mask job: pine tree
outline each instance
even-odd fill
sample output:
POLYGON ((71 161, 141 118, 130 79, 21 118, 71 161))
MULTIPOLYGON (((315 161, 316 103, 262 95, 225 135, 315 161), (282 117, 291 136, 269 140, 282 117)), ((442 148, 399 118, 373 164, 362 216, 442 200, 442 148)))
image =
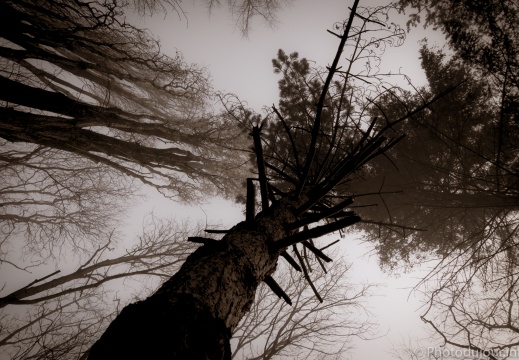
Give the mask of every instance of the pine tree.
MULTIPOLYGON (((341 40, 336 56, 325 74, 321 89, 309 117, 311 121, 302 120, 290 128, 279 108, 273 108, 272 113, 282 125, 283 131, 276 135, 282 138, 279 149, 261 134, 265 127, 260 123, 253 124, 252 133, 258 178, 261 210, 257 215, 254 210, 254 192, 250 180, 247 201, 248 208, 246 220, 229 229, 220 241, 201 238, 190 239, 205 244, 189 256, 179 271, 168 280, 149 298, 126 307, 112 323, 91 350, 89 359, 134 358, 217 359, 231 359, 229 341, 240 320, 251 307, 258 285, 264 281, 279 296, 290 302, 288 297, 275 281, 273 275, 278 259, 282 257, 295 267, 303 271, 307 280, 312 284, 301 255, 301 246, 322 261, 332 261, 311 239, 349 226, 361 220, 354 212, 346 209, 353 203, 354 194, 347 192, 348 178, 364 165, 399 142, 401 135, 390 136, 393 126, 425 108, 431 102, 423 104, 397 119, 379 124, 377 118, 370 119, 365 128, 357 127, 358 135, 350 137, 337 136, 355 114, 340 118, 344 108, 327 108, 337 83, 342 84, 338 89, 344 89, 351 79, 350 72, 339 69, 339 62, 348 41, 354 45, 370 25, 388 31, 387 27, 377 18, 378 12, 357 12, 358 1, 354 1, 348 21, 338 28, 341 35, 331 32, 341 40), (296 139, 298 132, 307 132, 308 143, 302 149, 296 139), (327 129, 326 111, 331 111, 337 121, 327 129), (282 144, 291 144, 287 153, 282 144), (325 159, 320 158, 322 154, 329 154, 325 159), (354 20, 361 23, 354 26, 354 20)), ((258 117, 246 111, 237 104, 227 104, 230 114, 243 124, 247 121, 257 121, 258 117)), ((317 299, 324 301, 313 285, 317 299)))

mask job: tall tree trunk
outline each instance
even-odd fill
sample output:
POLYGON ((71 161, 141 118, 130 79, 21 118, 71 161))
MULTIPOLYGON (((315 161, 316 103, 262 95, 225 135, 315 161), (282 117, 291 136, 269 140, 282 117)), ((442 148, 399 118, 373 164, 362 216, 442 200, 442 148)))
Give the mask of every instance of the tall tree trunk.
MULTIPOLYGON (((91 349, 89 360, 110 359, 231 359, 230 339, 239 322, 253 302, 258 285, 264 280, 277 295, 291 301, 269 276, 275 269, 280 253, 297 269, 301 265, 307 281, 313 286, 295 246, 294 251, 299 261, 299 266, 285 251, 287 247, 300 243, 322 259, 330 261, 328 257, 307 241, 354 224, 361 219, 351 211, 343 211, 353 203, 352 195, 346 189, 347 178, 371 159, 383 153, 399 142, 403 136, 385 138, 385 133, 398 123, 414 115, 438 99, 442 94, 396 120, 380 125, 374 117, 367 129, 357 136, 352 136, 353 143, 345 147, 339 138, 343 136, 342 124, 337 121, 337 130, 323 131, 321 124, 321 114, 327 107, 325 100, 329 91, 347 40, 352 38, 350 32, 359 0, 355 0, 348 20, 344 27, 339 47, 323 86, 319 102, 315 107, 316 118, 304 131, 310 135, 307 147, 297 148, 293 135, 301 128, 285 126, 286 138, 269 144, 269 153, 263 153, 260 134, 263 124, 252 128, 263 211, 252 220, 250 212, 247 221, 235 225, 221 241, 209 240, 189 257, 179 271, 148 299, 126 307, 91 349), (271 150, 286 145, 288 140, 292 143, 292 153, 286 158, 271 150), (273 177, 267 176, 267 169, 276 171, 273 177), (324 161, 318 154, 327 154, 324 161), (304 159, 303 164, 293 159, 304 159), (317 224, 326 220, 326 224, 317 224)), ((314 287, 315 296, 321 299, 314 287)), ((283 116, 279 114, 280 121, 284 122, 283 116)), ((339 103, 338 114, 342 111, 339 103)))
POLYGON ((303 202, 304 196, 296 202, 284 199, 264 213, 258 215, 254 221, 242 222, 231 229, 222 240, 209 242, 190 255, 178 273, 164 283, 160 289, 147 299, 125 307, 90 351, 89 360, 124 358, 129 359, 230 359, 230 338, 239 321, 249 309, 254 299, 256 288, 264 278, 275 270, 280 250, 271 250, 270 244, 291 234, 284 228, 296 219, 292 212, 303 202))

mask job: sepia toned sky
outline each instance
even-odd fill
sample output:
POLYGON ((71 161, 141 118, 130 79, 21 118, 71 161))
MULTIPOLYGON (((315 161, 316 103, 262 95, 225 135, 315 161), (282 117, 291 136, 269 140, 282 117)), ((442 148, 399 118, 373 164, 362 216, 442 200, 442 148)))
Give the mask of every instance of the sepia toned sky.
MULTIPOLYGON (((315 61, 315 65, 323 67, 332 62, 339 40, 325 31, 348 17, 353 0, 294 0, 293 5, 278 12, 278 20, 272 29, 256 19, 247 38, 234 26, 232 16, 224 6, 209 13, 203 5, 189 1, 181 3, 186 16, 170 12, 167 16, 156 14, 150 18, 130 19, 135 25, 147 28, 160 39, 164 52, 173 56, 177 50, 182 53, 186 61, 204 66, 210 73, 214 90, 234 93, 256 111, 277 102, 277 82, 280 78, 272 72, 271 60, 280 48, 289 53, 296 51, 303 57, 315 61)), ((381 272, 369 247, 353 239, 342 240, 345 259, 354 263, 351 281, 376 283, 381 285, 368 305, 379 324, 379 338, 371 341, 355 340, 356 352, 345 357, 359 360, 392 358, 389 351, 410 339, 426 336, 417 311, 420 304, 410 290, 424 274, 424 269, 411 273, 390 276, 381 272)), ((415 86, 425 85, 425 80, 418 57, 419 41, 427 36, 430 44, 443 45, 443 35, 419 28, 411 30, 403 46, 387 49, 382 59, 382 70, 407 74, 415 86)), ((178 207, 174 208, 164 199, 152 199, 147 206, 139 207, 138 212, 144 214, 150 210, 171 216, 186 215, 206 221, 208 225, 231 226, 242 219, 241 208, 223 200, 209 200, 206 204, 188 209, 178 207)), ((406 16, 393 13, 389 21, 394 22, 405 28, 406 16)), ((383 0, 361 0, 360 6, 386 5, 383 0)))
MULTIPOLYGON (((271 62, 280 48, 289 53, 297 51, 301 57, 314 61, 316 65, 324 67, 332 62, 339 40, 325 30, 333 28, 334 23, 343 22, 349 15, 348 7, 354 2, 350 0, 294 0, 291 7, 285 6, 278 14, 278 20, 272 28, 259 19, 253 22, 249 36, 245 38, 235 26, 231 15, 224 5, 215 9, 210 14, 208 9, 198 2, 188 1, 181 2, 185 17, 170 10, 166 17, 160 13, 147 18, 130 19, 138 25, 148 29, 160 39, 164 52, 171 55, 178 51, 182 53, 186 61, 204 66, 211 74, 213 87, 217 90, 235 93, 258 112, 263 106, 270 106, 277 98, 277 82, 280 78, 273 73, 271 62)), ((443 38, 440 34, 425 32, 420 28, 408 33, 405 44, 400 47, 387 49, 382 61, 383 69, 395 73, 401 72, 409 75, 415 85, 423 85, 425 78, 421 71, 418 56, 419 40, 427 36, 431 43, 441 43, 443 38)), ((394 22, 405 28, 406 15, 397 14, 395 10, 388 22, 394 22)), ((385 5, 385 0, 363 0, 358 6, 385 5)))

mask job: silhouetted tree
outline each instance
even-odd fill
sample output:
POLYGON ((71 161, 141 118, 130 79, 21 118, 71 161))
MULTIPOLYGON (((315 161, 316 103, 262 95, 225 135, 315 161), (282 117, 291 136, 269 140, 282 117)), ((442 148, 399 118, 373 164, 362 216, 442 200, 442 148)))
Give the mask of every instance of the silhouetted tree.
MULTIPOLYGON (((188 255, 198 246, 185 240, 188 234, 199 235, 200 229, 193 229, 186 223, 178 223, 157 218, 151 214, 144 221, 142 232, 133 242, 134 246, 124 249, 109 238, 93 252, 78 266, 73 270, 55 271, 13 291, 6 290, 13 287, 14 279, 3 285, 0 300, 0 357, 4 354, 11 359, 42 358, 77 359, 87 355, 89 349, 97 338, 119 311, 121 305, 133 299, 147 296, 151 288, 159 284, 177 270, 188 255), (124 287, 127 291, 115 291, 124 287)), ((11 279, 16 278, 16 274, 11 270, 11 279)))
MULTIPOLYGON (((374 221, 364 227, 379 240, 378 247, 384 264, 394 265, 400 258, 411 262, 415 256, 430 258, 431 250, 436 252, 440 260, 425 279, 424 296, 427 305, 422 317, 445 346, 478 351, 492 359, 505 358, 517 343, 517 282, 518 278, 517 267, 519 188, 518 138, 517 33, 517 6, 514 2, 422 1, 401 1, 400 5, 410 5, 427 14, 425 24, 440 27, 448 37, 454 54, 450 58, 441 51, 433 50, 424 45, 422 49, 422 63, 430 85, 419 91, 424 98, 454 83, 461 83, 455 90, 406 123, 407 140, 387 154, 389 161, 377 159, 365 173, 373 196, 359 199, 378 207, 365 207, 361 215, 368 214, 374 221)), ((389 94, 373 104, 377 115, 390 117, 403 113, 422 101, 422 97, 409 95, 397 98, 389 94)), ((409 24, 417 25, 420 14, 413 14, 409 24)))
MULTIPOLYGON (((416 25, 421 21, 420 12, 426 12, 424 26, 434 26, 441 29, 448 39, 451 47, 460 58, 486 78, 489 84, 494 90, 493 96, 499 99, 498 115, 495 119, 497 152, 495 161, 500 164, 501 150, 517 143, 517 133, 519 133, 519 33, 517 26, 519 19, 519 5, 513 1, 478 1, 428 0, 424 1, 408 0, 401 0, 399 3, 402 8, 409 7, 415 8, 419 12, 412 14, 407 26, 416 25)), ((500 175, 506 176, 506 172, 500 175)))
MULTIPOLYGON (((223 2, 226 9, 231 14, 233 22, 243 35, 246 37, 251 29, 254 18, 260 18, 268 26, 274 26, 277 21, 277 12, 281 10, 284 6, 289 6, 293 2, 289 0, 228 0, 223 2)), ((132 7, 139 13, 143 15, 158 12, 166 12, 169 10, 173 10, 179 15, 187 16, 182 7, 181 1, 175 0, 133 0, 131 3, 132 7)), ((222 0, 203 0, 199 2, 206 6, 211 12, 222 6, 222 0)))
POLYGON ((0 228, 0 262, 3 266, 2 272, 12 266, 25 269, 27 263, 20 260, 24 256, 31 256, 31 267, 51 259, 56 260, 67 250, 77 254, 94 249, 112 235, 123 212, 123 203, 130 204, 136 197, 138 190, 131 179, 121 175, 105 165, 94 163, 80 156, 43 146, 34 146, 24 143, 16 144, 1 140, 0 161, 0 228))
POLYGON ((508 133, 508 146, 498 142, 499 100, 486 80, 472 71, 457 58, 446 61, 444 53, 431 50, 424 46, 421 51, 423 67, 429 80, 429 87, 420 90, 421 95, 386 96, 375 101, 374 112, 380 116, 398 116, 433 94, 441 91, 449 84, 460 84, 455 91, 446 96, 404 125, 401 130, 406 132, 406 139, 383 159, 376 159, 364 173, 365 181, 355 182, 354 187, 369 194, 358 199, 358 203, 366 206, 360 211, 366 221, 371 220, 364 228, 379 240, 379 248, 382 262, 387 265, 395 264, 400 260, 412 261, 414 256, 422 254, 429 257, 431 250, 445 257, 456 249, 476 248, 478 243, 483 240, 489 228, 515 213, 519 207, 517 167, 515 133, 508 133))
MULTIPOLYGON (((250 309, 258 286, 263 281, 288 302, 289 298, 271 276, 281 255, 292 265, 302 270, 317 298, 322 299, 311 279, 300 253, 301 245, 324 262, 332 260, 309 240, 359 222, 360 218, 352 212, 344 210, 351 205, 354 195, 347 190, 348 178, 364 165, 396 144, 402 138, 398 134, 392 137, 391 129, 398 123, 427 107, 434 98, 393 121, 383 119, 383 124, 375 129, 378 119, 374 118, 364 127, 357 128, 360 135, 342 139, 333 136, 352 118, 357 119, 356 124, 364 124, 358 119, 367 113, 356 113, 338 120, 329 133, 325 132, 323 113, 336 80, 345 88, 351 74, 348 60, 353 60, 364 34, 372 34, 369 28, 388 29, 378 17, 378 11, 357 13, 358 0, 354 2, 349 19, 332 34, 340 39, 338 51, 327 73, 323 74, 323 84, 311 115, 313 120, 300 125, 309 135, 308 147, 304 150, 292 146, 290 156, 286 158, 266 157, 262 149, 276 146, 262 138, 262 123, 253 124, 252 133, 256 158, 262 211, 254 216, 254 211, 247 211, 247 219, 228 230, 222 240, 192 239, 205 244, 186 259, 181 269, 147 299, 127 306, 111 324, 91 350, 89 359, 161 357, 199 359, 214 358, 231 359, 229 341, 241 319, 250 309), (348 58, 344 69, 339 69, 339 62, 347 43, 352 44, 352 58, 348 58), (315 166, 322 153, 331 155, 319 166, 315 166), (270 181, 271 176, 281 180, 282 184, 270 181), (360 24, 352 27, 355 18, 360 24), (288 253, 291 248, 295 258, 288 253)), ((245 111, 246 118, 239 118, 239 106, 229 107, 229 112, 243 123, 258 120, 257 116, 245 111)), ((286 138, 284 143, 291 143, 297 129, 288 127, 278 136, 286 138)), ((384 39, 371 38, 370 45, 380 46, 384 39)), ((254 201, 251 191, 247 201, 250 209, 254 201)), ((284 114, 279 111, 278 121, 284 122, 284 114)), ((339 115, 343 108, 331 109, 339 115)), ((399 31, 392 36, 401 36, 399 31)))
POLYGON ((82 292, 76 292, 53 301, 46 301, 32 307, 22 315, 17 317, 12 313, 2 312, 0 316, 0 357, 11 359, 79 359, 88 349, 113 316, 113 303, 118 301, 116 294, 109 298, 109 293, 92 289, 88 289, 82 292))
MULTIPOLYGON (((377 204, 363 209, 362 215, 374 220, 362 226, 376 240, 382 263, 393 266, 403 260, 411 262, 434 258, 440 260, 424 280, 423 293, 427 306, 422 318, 438 335, 441 343, 451 347, 469 348, 483 352, 511 349, 515 346, 517 334, 515 330, 516 314, 509 305, 517 302, 517 265, 515 261, 518 243, 517 231, 519 203, 516 142, 498 142, 501 97, 495 95, 495 89, 477 72, 471 71, 464 62, 455 57, 446 62, 444 53, 423 47, 422 60, 430 85, 422 91, 423 96, 436 92, 450 81, 463 82, 457 89, 434 104, 405 125, 406 138, 400 145, 387 153, 388 159, 376 159, 365 175, 368 181, 358 187, 369 186, 373 195, 358 200, 366 205, 377 204)), ((383 106, 386 115, 392 112, 406 113, 406 107, 421 102, 420 98, 409 96, 406 102, 389 97, 384 99, 393 106, 383 106)), ((506 137, 515 138, 517 134, 510 132, 506 137)))
POLYGON ((288 289, 288 295, 292 300, 292 305, 288 305, 284 300, 273 294, 266 284, 260 285, 251 309, 240 322, 231 341, 233 352, 232 359, 288 359, 345 358, 345 354, 351 349, 351 338, 369 339, 374 336, 374 325, 369 319, 369 313, 363 304, 370 292, 370 286, 364 285, 355 286, 347 283, 351 271, 349 266, 339 259, 324 271, 316 260, 308 258, 313 270, 312 275, 316 280, 318 291, 326 301, 321 304, 315 301, 315 297, 308 283, 301 280, 301 273, 292 268, 284 268, 276 274, 276 279, 283 288, 288 289))
POLYGON ((489 1, 451 0, 400 0, 399 4, 403 10, 410 7, 419 12, 410 14, 409 26, 417 26, 422 19, 421 15, 425 14, 424 27, 431 26, 439 29, 446 35, 453 50, 464 60, 496 76, 503 86, 515 88, 515 94, 509 94, 516 96, 519 88, 519 40, 517 36, 517 24, 519 17, 519 7, 516 2, 493 0, 489 1))
POLYGON ((478 246, 478 252, 457 253, 450 257, 426 284, 430 290, 426 292, 426 307, 420 318, 430 326, 441 343, 454 348, 471 349, 482 354, 488 354, 489 359, 505 359, 515 355, 519 333, 517 304, 519 300, 519 289, 517 285, 519 274, 517 263, 518 248, 517 223, 514 219, 508 222, 504 220, 500 222, 499 227, 489 230, 484 239, 478 246))
POLYGON ((230 158, 227 148, 230 143, 236 144, 239 133, 221 117, 213 115, 208 106, 209 86, 204 71, 184 63, 180 55, 171 58, 161 53, 159 43, 146 32, 124 22, 123 9, 116 1, 100 2, 62 1, 58 0, 43 2, 27 1, 8 1, 1 4, 1 33, 7 42, 0 47, 1 64, 0 83, 1 118, 0 137, 12 143, 26 143, 48 147, 79 155, 95 163, 100 163, 157 188, 161 192, 187 200, 194 199, 204 193, 228 193, 233 187, 233 177, 229 167, 236 165, 236 153, 230 158))
POLYGON ((57 259, 68 250, 78 253, 93 251, 112 234, 125 206, 138 194, 138 183, 150 185, 166 195, 189 202, 210 194, 232 195, 238 181, 240 171, 241 152, 230 152, 231 146, 240 147, 241 132, 210 106, 211 93, 206 73, 198 67, 186 64, 178 53, 173 59, 160 52, 160 43, 144 30, 137 29, 124 21, 125 5, 116 1, 93 2, 54 0, 45 2, 26 0, 1 2, 0 8, 0 112, 0 264, 24 268, 17 256, 34 256, 31 266, 51 258, 57 259))

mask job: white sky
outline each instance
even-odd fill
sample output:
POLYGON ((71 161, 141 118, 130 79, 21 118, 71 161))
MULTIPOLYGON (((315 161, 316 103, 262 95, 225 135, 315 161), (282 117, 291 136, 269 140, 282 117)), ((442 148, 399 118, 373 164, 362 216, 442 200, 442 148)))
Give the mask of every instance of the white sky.
MULTIPOLYGON (((213 87, 217 90, 235 93, 251 107, 259 112, 263 106, 269 106, 277 102, 279 76, 273 73, 271 62, 280 47, 288 53, 296 51, 303 57, 313 60, 320 66, 325 66, 332 62, 339 40, 326 32, 336 22, 342 22, 349 14, 348 6, 352 6, 353 0, 294 0, 293 7, 286 8, 278 13, 278 22, 275 28, 268 28, 260 21, 255 22, 247 39, 234 26, 230 14, 224 7, 213 12, 210 17, 208 10, 201 5, 196 6, 191 1, 182 5, 187 14, 187 21, 172 12, 165 18, 162 14, 146 19, 138 19, 134 24, 147 28, 160 39, 164 52, 173 55, 176 49, 182 53, 186 61, 205 66, 211 75, 213 87)), ((392 358, 388 353, 392 348, 409 339, 424 336, 424 326, 418 316, 419 303, 410 294, 410 289, 418 281, 420 273, 404 274, 398 278, 388 277, 378 269, 375 256, 366 255, 370 250, 352 239, 342 241, 346 259, 354 263, 352 281, 387 284, 378 290, 379 296, 371 299, 369 305, 380 327, 381 338, 373 341, 356 341, 356 352, 350 356, 355 360, 392 358)), ((207 220, 209 225, 221 224, 229 227, 242 220, 241 208, 219 200, 210 200, 207 204, 189 209, 173 205, 165 199, 154 199, 146 206, 142 206, 137 212, 144 214, 151 209, 162 216, 187 215, 196 219, 207 220)), ((383 58, 384 70, 390 70, 394 73, 402 72, 410 76, 414 85, 423 85, 425 80, 418 58, 418 41, 427 36, 430 43, 444 43, 441 34, 426 32, 420 28, 408 32, 406 43, 401 47, 388 49, 383 58)), ((405 28, 406 16, 394 13, 389 22, 396 22, 405 28)), ((360 1, 360 6, 385 5, 383 0, 360 1)))
MULTIPOLYGON (((187 15, 187 20, 171 11, 165 19, 163 14, 156 14, 152 18, 138 19, 135 24, 149 29, 155 35, 159 37, 165 53, 174 55, 175 49, 182 53, 186 61, 204 66, 209 70, 215 90, 233 92, 259 112, 263 106, 271 106, 277 99, 279 77, 273 73, 271 62, 280 48, 289 53, 296 51, 303 57, 315 61, 317 65, 326 66, 332 62, 339 40, 325 31, 335 23, 344 21, 348 16, 353 0, 293 0, 293 6, 285 8, 278 13, 278 21, 275 28, 267 28, 259 18, 254 22, 248 38, 244 38, 239 30, 235 28, 230 14, 224 6, 210 13, 202 4, 194 5, 191 1, 181 4, 187 15)), ((418 58, 418 41, 426 36, 431 39, 441 41, 442 37, 432 33, 425 33, 421 28, 408 34, 405 44, 401 47, 388 49, 384 57, 383 65, 394 73, 401 71, 411 76, 415 84, 419 85, 425 82, 418 58)), ((406 16, 394 13, 389 22, 395 22, 405 27, 406 16)), ((385 5, 385 0, 365 0, 360 2, 360 6, 385 5)))

